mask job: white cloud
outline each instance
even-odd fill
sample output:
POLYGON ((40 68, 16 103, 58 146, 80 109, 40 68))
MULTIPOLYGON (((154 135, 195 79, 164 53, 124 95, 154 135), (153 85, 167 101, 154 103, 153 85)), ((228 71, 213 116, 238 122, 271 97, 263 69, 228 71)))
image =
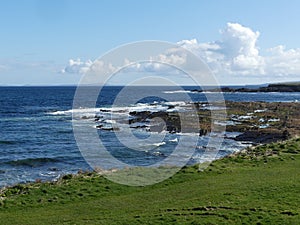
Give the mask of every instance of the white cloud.
POLYGON ((239 74, 260 74, 264 73, 263 69, 264 65, 264 58, 259 55, 259 50, 256 44, 259 36, 259 32, 255 32, 248 28, 236 23, 228 23, 225 29, 221 31, 221 40, 208 43, 199 43, 194 39, 190 40, 186 40, 178 42, 179 45, 188 49, 192 51, 203 59, 210 67, 216 74, 225 74, 229 75, 238 73, 239 74))
MULTIPOLYGON (((204 43, 200 43, 195 39, 179 41, 177 44, 193 52, 200 57, 212 70, 218 76, 231 78, 241 76, 247 77, 260 76, 269 77, 296 76, 300 76, 300 49, 287 49, 281 45, 270 49, 266 49, 267 54, 262 55, 257 44, 260 33, 242 25, 237 23, 227 23, 226 27, 220 32, 221 36, 220 40, 204 43)), ((143 71, 150 72, 161 72, 166 73, 171 72, 170 67, 155 62, 158 61, 177 66, 184 65, 187 61, 186 54, 178 49, 170 49, 165 52, 148 60, 153 62, 132 64, 123 71, 128 72, 136 71, 139 72, 143 71)), ((75 60, 71 59, 66 67, 63 71, 65 73, 76 73, 83 74, 89 71, 112 71, 116 68, 111 64, 105 64, 100 61, 93 62, 90 60, 84 62, 79 59, 75 60)), ((123 66, 130 64, 127 60, 123 66)))
POLYGON ((275 47, 268 50, 270 54, 266 59, 267 65, 269 65, 266 69, 268 74, 274 74, 283 76, 292 75, 300 75, 300 49, 292 49, 286 50, 284 46, 280 45, 280 46, 275 47))
POLYGON ((225 29, 221 31, 221 40, 208 43, 198 43, 196 39, 180 41, 178 44, 192 51, 203 59, 210 67, 216 75, 226 76, 229 75, 248 75, 276 77, 289 76, 293 77, 300 76, 300 49, 285 49, 285 47, 280 45, 280 46, 265 50, 270 54, 262 55, 258 46, 257 43, 260 33, 249 28, 236 23, 228 23, 225 29))
POLYGON ((243 71, 244 74, 259 73, 263 73, 262 67, 264 66, 264 61, 263 57, 259 55, 259 50, 256 44, 257 40, 259 36, 259 32, 254 32, 249 28, 244 27, 239 24, 228 23, 226 29, 222 33, 222 40, 220 43, 221 50, 223 50, 225 58, 229 63, 231 67, 230 69, 232 72, 237 71, 243 71))
POLYGON ((83 74, 89 71, 91 66, 93 65, 93 62, 90 60, 84 62, 79 59, 74 59, 76 60, 70 59, 67 66, 60 72, 65 73, 82 74, 83 74))
POLYGON ((227 23, 227 27, 222 31, 221 30, 222 37, 222 41, 218 43, 220 43, 220 45, 226 54, 229 58, 233 58, 240 55, 243 55, 247 57, 257 57, 259 52, 259 51, 256 45, 257 40, 260 34, 257 31, 255 32, 248 28, 236 23, 227 23))
POLYGON ((186 59, 187 57, 186 53, 177 48, 172 48, 174 49, 168 49, 164 54, 160 54, 157 58, 156 60, 167 64, 179 66, 184 64, 186 63, 186 59))
POLYGON ((111 63, 106 63, 100 60, 95 60, 93 63, 91 60, 83 61, 80 59, 70 59, 68 64, 60 73, 80 74, 84 74, 88 72, 96 73, 101 74, 111 73, 116 71, 122 69, 122 72, 159 72, 170 73, 168 72, 174 73, 174 69, 170 68, 171 67, 167 65, 171 65, 180 66, 186 62, 186 56, 183 52, 176 49, 168 49, 165 53, 149 59, 149 62, 143 62, 139 63, 131 62, 128 60, 124 61, 123 65, 116 66, 111 63))
POLYGON ((164 73, 165 75, 177 73, 181 73, 171 66, 179 67, 187 62, 187 58, 186 53, 178 48, 172 48, 161 54, 158 55, 158 56, 150 58, 148 62, 130 64, 130 61, 126 61, 123 66, 129 65, 122 71, 129 72, 155 72, 164 73))

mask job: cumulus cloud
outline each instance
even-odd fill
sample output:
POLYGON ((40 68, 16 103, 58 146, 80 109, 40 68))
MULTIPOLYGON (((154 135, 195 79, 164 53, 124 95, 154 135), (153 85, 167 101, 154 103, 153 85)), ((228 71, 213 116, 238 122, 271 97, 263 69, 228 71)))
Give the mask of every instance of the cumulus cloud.
POLYGON ((93 62, 91 60, 87 60, 86 62, 81 61, 81 59, 74 59, 76 60, 70 59, 67 66, 60 72, 64 73, 79 74, 83 74, 89 71, 91 66, 93 65, 93 62))
POLYGON ((228 23, 226 29, 222 33, 222 40, 220 43, 221 50, 222 50, 226 60, 230 63, 230 71, 246 71, 246 74, 253 73, 261 73, 260 69, 264 64, 264 59, 259 54, 259 50, 256 44, 259 36, 259 32, 255 32, 248 28, 244 27, 240 24, 228 23))
POLYGON ((259 53, 259 49, 256 44, 259 36, 259 32, 255 32, 248 28, 236 23, 228 23, 225 29, 221 31, 221 40, 216 41, 208 43, 198 43, 196 39, 189 40, 185 40, 178 42, 179 45, 186 48, 190 50, 202 58, 211 68, 216 74, 235 74, 237 73, 246 75, 251 74, 264 74, 264 59, 259 53))
POLYGON ((280 45, 280 46, 275 47, 268 50, 269 54, 266 58, 266 64, 269 65, 266 69, 266 73, 270 74, 274 74, 282 76, 291 75, 300 75, 300 49, 289 49, 287 50, 284 46, 280 45))
POLYGON ((179 41, 178 44, 190 50, 199 56, 208 64, 215 74, 224 76, 229 75, 255 75, 279 77, 282 76, 300 76, 300 49, 287 49, 281 45, 265 50, 269 54, 262 55, 257 43, 260 33, 237 23, 227 23, 226 28, 221 31, 221 38, 220 40, 208 43, 198 43, 196 39, 179 41))
MULTIPOLYGON (((276 46, 266 50, 267 54, 262 55, 260 49, 257 44, 260 34, 258 31, 254 31, 250 28, 237 23, 227 23, 226 27, 220 32, 221 36, 219 40, 206 43, 200 43, 195 39, 179 41, 177 44, 191 51, 200 57, 211 69, 216 75, 225 77, 240 76, 278 76, 276 77, 293 75, 294 76, 300 75, 300 49, 287 49, 283 46, 276 46)), ((154 62, 132 64, 128 61, 123 63, 126 65, 131 64, 123 71, 128 72, 136 71, 139 72, 143 71, 150 72, 160 72, 167 73, 170 68, 154 61, 159 61, 168 64, 178 66, 185 64, 187 60, 185 53, 179 49, 170 49, 163 53, 148 60, 154 62)), ((65 73, 76 73, 83 74, 89 71, 111 71, 119 69, 110 64, 105 64, 100 61, 93 62, 90 60, 84 62, 79 59, 75 60, 71 59, 63 71, 65 73)))

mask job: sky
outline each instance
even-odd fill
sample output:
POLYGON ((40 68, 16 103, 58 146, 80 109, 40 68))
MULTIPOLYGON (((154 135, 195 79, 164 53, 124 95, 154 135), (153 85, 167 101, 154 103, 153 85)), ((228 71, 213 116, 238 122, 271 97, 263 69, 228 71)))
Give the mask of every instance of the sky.
MULTIPOLYGON (((176 44, 192 52, 203 60, 211 70, 220 84, 256 84, 300 80, 300 1, 294 0, 285 1, 231 0, 222 1, 212 0, 194 0, 186 1, 180 0, 148 1, 126 0, 128 1, 109 0, 0 0, 0 85, 76 85, 84 75, 97 65, 97 59, 119 46, 138 41, 149 40, 155 40, 164 41, 176 44)), ((174 58, 179 59, 180 63, 185 63, 186 58, 180 53, 176 52, 171 54, 162 54, 167 62, 174 62, 174 58)), ((133 76, 128 72, 118 80, 119 84, 128 82, 127 76, 133 76)), ((147 66, 142 66, 138 73, 148 73, 147 66)), ((156 72, 163 76, 166 71, 158 67, 156 72)), ((182 77, 180 81, 184 84, 190 82, 182 77)))

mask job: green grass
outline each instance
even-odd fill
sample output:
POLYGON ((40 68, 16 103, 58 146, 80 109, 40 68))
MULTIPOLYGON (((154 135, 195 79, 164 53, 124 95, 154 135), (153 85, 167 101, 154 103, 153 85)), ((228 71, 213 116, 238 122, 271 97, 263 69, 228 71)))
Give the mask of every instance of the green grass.
POLYGON ((242 153, 213 162, 202 172, 198 170, 198 166, 186 167, 172 177, 163 182, 151 186, 139 187, 131 187, 114 183, 94 173, 75 175, 77 176, 67 175, 55 183, 38 183, 15 186, 1 191, 0 224, 300 224, 300 153, 300 139, 294 139, 287 142, 266 145, 247 149, 242 153))

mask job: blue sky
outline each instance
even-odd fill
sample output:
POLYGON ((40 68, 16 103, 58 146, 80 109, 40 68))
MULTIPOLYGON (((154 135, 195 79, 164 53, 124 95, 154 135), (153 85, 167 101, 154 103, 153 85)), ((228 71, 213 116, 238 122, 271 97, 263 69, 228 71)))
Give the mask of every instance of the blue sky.
POLYGON ((111 49, 129 42, 147 40, 159 40, 178 43, 192 51, 198 51, 199 56, 203 57, 217 74, 220 83, 260 83, 278 81, 300 80, 300 69, 296 65, 300 57, 300 31, 299 27, 300 15, 300 1, 261 1, 256 0, 248 1, 233 0, 221 1, 212 0, 208 1, 178 1, 174 0, 156 1, 108 1, 88 0, 84 1, 72 0, 3 0, 0 3, 0 85, 35 85, 76 84, 82 75, 79 71, 65 69, 71 67, 70 60, 75 60, 79 66, 85 66, 88 60, 93 61, 111 49), (249 45, 245 42, 255 42, 255 46, 247 52, 239 53, 235 52, 229 59, 228 43, 242 41, 237 46, 241 49, 249 45), (217 54, 212 49, 216 44, 223 52, 226 61, 217 60, 212 63, 206 58, 207 54, 217 54), (223 69, 218 68, 229 63, 230 67, 223 69), (254 65, 257 69, 249 71, 249 67, 254 65), (249 35, 244 43, 243 34, 249 35), (204 43, 209 44, 208 48, 203 47, 204 43), (194 42, 181 41, 195 39, 194 42), (274 64, 279 66, 272 69, 274 64), (244 63, 251 62, 249 66, 244 63), (235 35, 240 35, 237 40, 235 35), (260 33, 255 37, 256 32, 260 33))

